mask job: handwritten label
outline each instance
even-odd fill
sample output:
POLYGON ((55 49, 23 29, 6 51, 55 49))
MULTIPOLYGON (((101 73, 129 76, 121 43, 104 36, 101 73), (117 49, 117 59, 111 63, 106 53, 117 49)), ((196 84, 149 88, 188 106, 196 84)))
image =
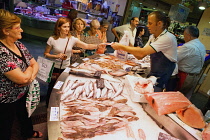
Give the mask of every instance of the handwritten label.
POLYGON ((64 82, 60 81, 58 81, 53 88, 56 89, 60 89, 64 82))
POLYGON ((158 140, 181 140, 176 138, 175 138, 170 135, 162 133, 163 132, 160 132, 158 138, 158 140))
POLYGON ((59 107, 51 107, 50 116, 50 121, 59 121, 59 107))

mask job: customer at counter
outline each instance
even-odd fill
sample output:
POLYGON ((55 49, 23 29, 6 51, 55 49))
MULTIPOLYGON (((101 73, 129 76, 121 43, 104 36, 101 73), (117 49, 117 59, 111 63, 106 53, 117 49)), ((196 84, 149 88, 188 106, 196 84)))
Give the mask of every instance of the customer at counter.
MULTIPOLYGON (((85 42, 84 29, 86 28, 86 24, 85 20, 84 20, 81 18, 76 18, 73 22, 72 28, 73 26, 73 31, 70 32, 72 36, 73 36, 84 42, 85 42)), ((84 57, 85 50, 79 47, 75 46, 71 49, 73 49, 72 51, 73 53, 71 57, 71 64, 76 62, 79 58, 80 60, 80 57, 84 57)))
POLYGON ((109 25, 108 21, 106 20, 102 20, 100 23, 100 28, 99 37, 102 41, 104 43, 108 42, 107 41, 107 34, 106 33, 108 29, 109 25))
MULTIPOLYGON (((45 49, 44 56, 47 58, 49 58, 55 62, 53 73, 54 74, 58 73, 62 73, 64 70, 66 68, 70 66, 70 58, 72 53, 72 49, 75 45, 84 49, 88 49, 92 50, 102 46, 95 44, 87 44, 81 41, 73 36, 70 35, 70 23, 68 18, 61 17, 56 21, 54 30, 54 34, 48 39, 46 48, 45 49), (65 50, 66 47, 66 52, 65 50)), ((47 97, 46 101, 46 105, 48 106, 50 95, 52 91, 52 89, 57 79, 52 79, 48 86, 47 97)))
POLYGON ((38 138, 42 137, 42 133, 38 131, 34 131, 32 121, 30 116, 28 119, 28 113, 26 107, 26 99, 30 84, 36 77, 38 70, 38 64, 31 54, 30 54, 28 50, 18 39, 21 39, 22 37, 21 33, 24 32, 20 26, 21 20, 18 16, 3 9, 0 9, 0 79, 1 83, 0 88, 0 137, 1 140, 10 140, 13 123, 16 117, 17 117, 20 124, 20 129, 21 135, 24 139, 31 138, 38 138))
POLYGON ((200 41, 198 38, 199 36, 199 30, 197 27, 193 26, 188 26, 184 31, 184 37, 185 43, 181 46, 178 49, 178 66, 179 74, 178 72, 179 79, 178 86, 177 90, 178 90, 184 94, 188 99, 190 99, 197 83, 199 78, 199 74, 203 66, 205 58, 206 52, 205 47, 200 41))
POLYGON ((170 18, 166 16, 163 12, 157 11, 153 12, 148 15, 148 24, 147 26, 151 34, 152 34, 149 39, 147 43, 143 48, 137 47, 129 47, 118 43, 114 43, 111 45, 113 49, 118 50, 120 49, 132 54, 138 59, 141 59, 148 55, 150 55, 151 63, 151 70, 147 77, 154 76, 158 78, 157 83, 154 88, 155 92, 159 92, 163 90, 174 70, 176 61, 177 61, 177 42, 175 36, 169 32, 167 30, 170 24, 170 18))
MULTIPOLYGON (((96 19, 95 19, 91 21, 90 24, 90 30, 89 30, 85 33, 86 39, 87 42, 90 43, 98 43, 98 42, 102 43, 102 40, 100 38, 100 32, 99 27, 100 29, 100 24, 98 20, 96 19)), ((92 50, 86 50, 85 55, 86 56, 90 56, 94 54, 96 52, 92 50)))
POLYGON ((139 22, 139 18, 137 17, 132 17, 130 21, 130 24, 127 24, 113 28, 112 27, 112 32, 115 36, 117 39, 117 41, 120 41, 120 38, 124 35, 124 31, 128 31, 130 35, 129 42, 129 46, 134 46, 135 39, 136 35, 136 30, 137 32, 136 27, 138 26, 139 22), (121 36, 118 36, 118 32, 120 35, 121 36))

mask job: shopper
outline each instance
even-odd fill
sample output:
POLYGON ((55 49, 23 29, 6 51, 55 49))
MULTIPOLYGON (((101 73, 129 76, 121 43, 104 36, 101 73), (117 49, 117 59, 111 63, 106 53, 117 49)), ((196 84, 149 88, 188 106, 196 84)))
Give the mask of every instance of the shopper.
POLYGON ((100 24, 100 22, 96 19, 95 19, 91 21, 90 24, 90 31, 89 29, 86 33, 86 36, 94 36, 98 38, 99 38, 99 34, 100 30, 99 32, 100 24))
POLYGON ((135 44, 134 45, 135 47, 139 47, 143 48, 144 46, 143 42, 142 37, 143 36, 145 32, 144 27, 140 26, 141 27, 138 27, 135 39, 135 44))
POLYGON ((1 140, 9 140, 11 136, 11 131, 16 115, 20 124, 22 137, 27 138, 32 138, 30 137, 37 138, 42 137, 42 133, 38 131, 34 131, 32 123, 30 116, 28 119, 28 113, 26 107, 26 98, 30 83, 35 79, 38 71, 38 64, 31 54, 30 54, 28 50, 18 39, 22 38, 21 34, 23 31, 20 26, 21 20, 18 16, 3 9, 0 9, 0 79, 1 83, 0 88, 0 137, 1 140))
POLYGON ((107 34, 106 33, 109 27, 109 22, 106 20, 102 20, 100 23, 100 27, 99 38, 103 41, 101 42, 106 43, 107 41, 107 34))
POLYGON ((63 14, 67 15, 68 14, 68 11, 69 9, 73 9, 73 6, 72 3, 69 0, 63 0, 63 3, 62 3, 62 8, 64 8, 64 10, 63 10, 63 14), (68 9, 68 10, 67 10, 68 9))
MULTIPOLYGON (((86 27, 86 23, 84 19, 80 18, 76 18, 73 22, 72 28, 73 26, 73 31, 70 32, 72 36, 73 36, 84 42, 85 42, 85 39, 84 30, 86 27)), ((84 57, 85 50, 79 47, 75 46, 74 46, 72 51, 73 53, 71 57, 71 61, 69 62, 74 63, 79 59, 81 58, 79 57, 84 57)))
MULTIPOLYGON (((68 18, 61 17, 55 22, 54 34, 48 39, 46 48, 44 53, 44 57, 49 58, 55 62, 53 73, 61 73, 65 70, 64 69, 70 66, 70 59, 72 52, 72 47, 76 45, 78 47, 80 47, 84 49, 88 49, 92 50, 93 49, 97 49, 100 44, 99 45, 95 44, 87 44, 81 41, 73 36, 70 35, 70 23, 68 18), (66 48, 66 52, 65 49, 65 47, 66 48)), ((52 79, 48 86, 47 96, 46 101, 46 105, 48 106, 50 95, 52 91, 54 85, 57 79, 52 79)))
POLYGON ((68 18, 69 18, 70 23, 71 27, 70 25, 70 31, 74 30, 73 29, 73 27, 72 27, 74 19, 76 19, 78 14, 78 11, 75 9, 71 9, 68 14, 67 17, 68 18))
POLYGON ((130 21, 130 24, 127 24, 113 28, 112 27, 112 32, 115 36, 117 39, 117 41, 120 41, 120 38, 124 35, 124 31, 128 31, 130 35, 129 42, 129 46, 134 46, 135 38, 137 29, 136 31, 136 27, 138 26, 139 22, 139 18, 135 17, 132 17, 130 21), (118 32, 120 35, 121 36, 118 36, 118 32))
MULTIPOLYGON (((91 21, 90 24, 90 31, 89 29, 86 33, 85 31, 86 40, 89 44, 90 41, 91 43, 96 42, 100 42, 101 44, 102 40, 100 38, 100 32, 99 27, 100 29, 100 24, 98 20, 96 19, 95 19, 91 21)), ((95 52, 95 50, 86 50, 85 55, 86 56, 90 56, 94 54, 95 52)))
POLYGON ((179 77, 178 90, 184 94, 188 99, 190 99, 195 88, 197 82, 199 78, 199 74, 203 66, 205 58, 206 52, 205 46, 202 44, 198 38, 199 36, 199 30, 197 27, 193 26, 188 26, 184 31, 184 37, 185 43, 181 46, 178 49, 178 64, 179 74, 178 72, 179 77))
POLYGON ((141 59, 148 55, 150 55, 151 63, 151 70, 148 76, 154 76, 158 78, 157 83, 154 88, 155 92, 162 91, 173 72, 175 67, 175 63, 177 60, 177 42, 175 36, 169 32, 167 30, 170 24, 170 19, 163 13, 159 11, 151 12, 148 16, 148 24, 147 26, 149 30, 152 35, 150 37, 147 43, 143 48, 137 47, 130 47, 117 43, 113 43, 111 46, 116 50, 117 50, 121 49, 130 53, 134 55, 137 59, 141 59))

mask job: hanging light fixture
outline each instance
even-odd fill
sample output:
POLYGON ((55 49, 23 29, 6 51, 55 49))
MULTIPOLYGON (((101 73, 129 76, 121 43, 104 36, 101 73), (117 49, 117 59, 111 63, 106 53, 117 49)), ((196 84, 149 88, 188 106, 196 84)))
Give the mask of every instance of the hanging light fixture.
POLYGON ((205 10, 207 7, 207 2, 202 0, 203 1, 199 1, 198 6, 200 10, 205 10))

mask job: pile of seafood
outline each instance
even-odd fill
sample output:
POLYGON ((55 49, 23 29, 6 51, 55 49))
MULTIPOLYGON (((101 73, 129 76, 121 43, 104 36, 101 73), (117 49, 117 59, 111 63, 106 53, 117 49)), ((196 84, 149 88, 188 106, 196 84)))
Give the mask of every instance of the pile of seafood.
POLYGON ((68 79, 67 78, 66 83, 63 88, 62 91, 61 101, 66 100, 66 101, 70 101, 78 99, 92 98, 99 99, 99 98, 106 99, 112 99, 116 97, 122 93, 123 92, 124 84, 124 83, 111 82, 102 78, 100 79, 92 79, 86 80, 68 79))
POLYGON ((97 59, 91 59, 81 64, 77 67, 75 68, 80 69, 82 69, 87 70, 91 72, 100 71, 102 71, 102 73, 107 74, 114 76, 123 76, 127 74, 129 74, 128 73, 125 66, 131 67, 139 65, 137 63, 133 62, 130 60, 125 61, 121 61, 114 56, 110 56, 112 55, 108 56, 103 56, 97 59))
MULTIPOLYGON (((92 137, 104 135, 112 133, 112 134, 118 131, 126 129, 126 131, 130 131, 129 126, 129 122, 138 120, 140 118, 136 117, 136 114, 131 107, 126 104, 127 100, 124 96, 120 95, 116 97, 111 99, 97 98, 84 98, 71 101, 68 100, 68 98, 63 99, 60 104, 61 110, 60 124, 61 130, 63 137, 63 139, 79 139, 92 138, 92 137)), ((62 95, 61 98, 63 98, 62 95)))

